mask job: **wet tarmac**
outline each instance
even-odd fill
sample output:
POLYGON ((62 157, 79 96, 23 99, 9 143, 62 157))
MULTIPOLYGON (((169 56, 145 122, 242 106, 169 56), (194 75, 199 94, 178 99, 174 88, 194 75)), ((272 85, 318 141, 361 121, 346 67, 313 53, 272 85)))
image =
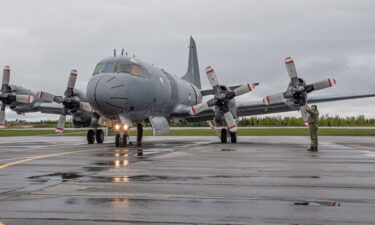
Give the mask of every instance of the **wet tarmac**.
POLYGON ((109 137, 104 144, 87 145, 82 137, 45 137, 44 136, 0 138, 0 224, 193 224, 375 224, 375 137, 320 137, 320 152, 306 152, 310 140, 306 137, 239 137, 239 144, 220 144, 216 137, 145 137, 144 147, 114 148, 113 138, 109 137))

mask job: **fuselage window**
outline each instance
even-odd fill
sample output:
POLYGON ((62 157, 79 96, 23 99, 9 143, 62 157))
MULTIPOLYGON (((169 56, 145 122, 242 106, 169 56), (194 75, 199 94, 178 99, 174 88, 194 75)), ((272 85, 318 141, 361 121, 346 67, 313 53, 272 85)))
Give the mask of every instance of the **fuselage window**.
POLYGON ((140 67, 137 65, 132 64, 131 67, 131 74, 136 75, 134 76, 144 77, 144 74, 140 67))

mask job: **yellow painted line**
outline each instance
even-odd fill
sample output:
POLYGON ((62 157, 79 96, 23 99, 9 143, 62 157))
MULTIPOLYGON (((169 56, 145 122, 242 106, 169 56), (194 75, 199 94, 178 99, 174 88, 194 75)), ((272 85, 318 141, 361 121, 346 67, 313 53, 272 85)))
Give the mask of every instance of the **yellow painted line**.
POLYGON ((11 158, 1 159, 0 162, 5 161, 15 160, 20 159, 31 158, 29 157, 17 157, 15 158, 11 158))
POLYGON ((111 149, 113 148, 100 148, 98 149, 91 149, 85 150, 73 151, 60 153, 44 155, 39 156, 31 157, 25 159, 10 163, 1 165, 0 168, 1 169, 6 168, 6 167, 18 164, 29 161, 34 160, 46 158, 51 157, 64 155, 76 153, 87 152, 91 151, 95 151, 111 149))

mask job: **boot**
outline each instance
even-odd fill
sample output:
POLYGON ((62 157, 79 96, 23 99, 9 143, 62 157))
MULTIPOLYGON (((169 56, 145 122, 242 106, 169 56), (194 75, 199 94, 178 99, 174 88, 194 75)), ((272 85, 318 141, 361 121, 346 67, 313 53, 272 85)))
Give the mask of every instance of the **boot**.
POLYGON ((309 147, 311 148, 307 149, 307 151, 316 152, 318 151, 317 147, 309 147))

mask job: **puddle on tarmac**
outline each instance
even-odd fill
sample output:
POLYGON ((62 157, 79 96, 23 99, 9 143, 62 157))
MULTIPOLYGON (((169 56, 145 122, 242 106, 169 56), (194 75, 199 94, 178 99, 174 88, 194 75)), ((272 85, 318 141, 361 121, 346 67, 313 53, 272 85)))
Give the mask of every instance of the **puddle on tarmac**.
POLYGON ((163 176, 143 175, 137 175, 135 176, 119 176, 113 177, 95 176, 89 177, 90 181, 97 182, 112 182, 117 183, 134 181, 139 182, 143 182, 164 181, 182 181, 195 180, 199 180, 203 178, 201 177, 183 177, 163 176))
POLYGON ((297 201, 293 203, 295 204, 293 205, 304 206, 325 206, 336 207, 340 207, 341 205, 341 203, 340 202, 330 201, 297 201))
POLYGON ((83 169, 84 169, 88 172, 98 172, 103 171, 109 169, 105 167, 83 167, 83 169))
POLYGON ((221 151, 237 151, 237 149, 231 149, 223 148, 225 149, 221 149, 221 151))
POLYGON ((56 173, 44 175, 34 176, 29 177, 28 179, 29 179, 40 182, 45 182, 51 179, 62 179, 62 182, 72 179, 78 178, 83 176, 76 173, 73 173, 67 172, 65 173, 56 173))
POLYGON ((289 178, 298 178, 296 179, 301 178, 311 178, 318 179, 321 177, 319 176, 286 176, 289 178))

